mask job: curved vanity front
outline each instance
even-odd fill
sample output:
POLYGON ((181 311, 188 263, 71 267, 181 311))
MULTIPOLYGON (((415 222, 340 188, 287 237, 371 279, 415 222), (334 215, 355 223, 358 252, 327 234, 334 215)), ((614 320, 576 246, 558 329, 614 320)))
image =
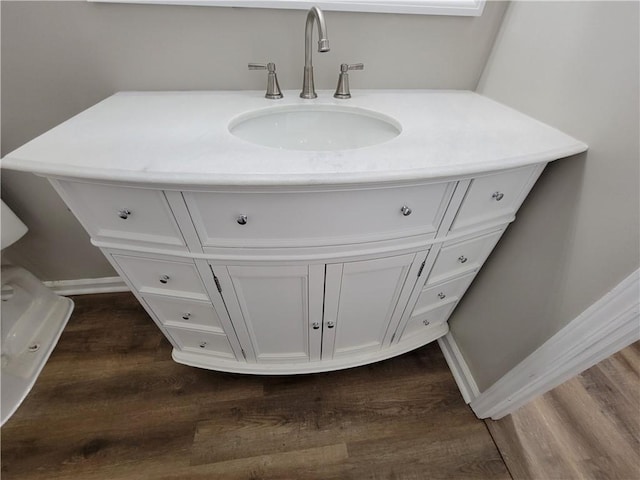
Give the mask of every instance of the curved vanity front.
MULTIPOLYGON (((174 347, 173 359, 184 364, 225 371, 262 374, 309 373, 361 365, 404 353, 447 334, 447 319, 549 161, 585 150, 586 146, 554 129, 471 92, 363 92, 352 101, 314 100, 310 104, 351 106, 376 111, 397 120, 402 132, 395 138, 375 146, 345 150, 313 151, 283 150, 254 145, 233 136, 227 128, 231 120, 271 104, 256 92, 147 93, 117 94, 3 158, 3 167, 45 174, 174 347)), ((310 101, 292 98, 291 106, 310 101)))

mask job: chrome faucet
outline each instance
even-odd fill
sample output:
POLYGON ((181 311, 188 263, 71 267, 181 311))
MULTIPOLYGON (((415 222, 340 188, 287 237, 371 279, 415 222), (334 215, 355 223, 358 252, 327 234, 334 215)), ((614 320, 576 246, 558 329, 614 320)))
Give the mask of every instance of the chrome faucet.
POLYGON ((326 30, 326 26, 323 13, 317 6, 312 6, 307 15, 305 29, 305 59, 303 83, 302 90, 300 94, 301 98, 311 99, 318 97, 315 91, 312 60, 312 47, 311 47, 314 19, 318 25, 318 52, 326 52, 330 50, 326 30))

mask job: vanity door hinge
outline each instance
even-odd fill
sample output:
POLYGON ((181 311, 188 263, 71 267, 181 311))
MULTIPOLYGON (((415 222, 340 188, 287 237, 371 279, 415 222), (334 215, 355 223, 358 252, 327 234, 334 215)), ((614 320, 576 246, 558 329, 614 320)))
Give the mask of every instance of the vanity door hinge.
POLYGON ((241 349, 242 356, 243 356, 245 360, 247 359, 246 352, 245 353, 244 349, 241 349))
POLYGON ((390 344, 392 344, 395 338, 396 334, 397 333, 393 333, 392 338, 391 336, 390 344))
POLYGON ((215 283, 218 291, 220 292, 218 293, 222 293, 222 288, 220 282, 218 278, 213 271, 213 267, 210 266, 214 280, 215 283))
POLYGON ((423 261, 417 274, 417 277, 420 277, 422 273, 426 263, 426 259, 425 261, 423 261))
POLYGON ((218 278, 214 273, 214 280, 216 285, 219 292, 222 293, 222 288, 218 278))

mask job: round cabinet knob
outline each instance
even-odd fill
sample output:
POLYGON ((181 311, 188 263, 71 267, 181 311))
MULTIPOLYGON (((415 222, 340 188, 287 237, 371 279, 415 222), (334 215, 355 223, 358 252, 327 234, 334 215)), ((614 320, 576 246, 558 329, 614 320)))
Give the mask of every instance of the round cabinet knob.
POLYGON ((187 312, 182 315, 182 319, 185 320, 189 320, 191 318, 192 314, 187 312))
POLYGON ((423 324, 426 326, 430 325, 430 324, 429 320, 425 320, 427 319, 423 320, 423 324))
POLYGON ((248 219, 247 215, 243 214, 242 214, 237 217, 237 223, 241 225, 245 225, 247 223, 248 219))
POLYGON ((328 321, 327 323, 327 327, 331 329, 332 328, 334 328, 335 324, 333 321, 328 321))
POLYGON ((408 216, 412 213, 412 209, 406 205, 403 205, 400 210, 403 215, 404 216, 408 216))
POLYGON ((496 200, 496 201, 500 201, 503 199, 504 195, 502 192, 497 191, 493 193, 492 198, 496 200))
POLYGON ((126 209, 121 209, 118 211, 118 215, 121 219, 125 219, 126 220, 131 215, 131 211, 130 210, 125 208, 126 209))
POLYGON ((207 345, 207 342, 204 342, 204 341, 200 343, 199 346, 199 347, 204 349, 207 345))
POLYGON ((468 260, 466 256, 462 255, 458 258, 458 262, 463 264, 467 262, 468 260))
POLYGON ((446 298, 446 294, 442 292, 441 292, 437 294, 438 298, 442 300, 446 298))
POLYGON ((161 284, 167 284, 170 278, 168 275, 162 275, 159 280, 161 284))
POLYGON ((312 327, 315 331, 316 330, 320 328, 320 324, 318 322, 314 322, 312 325, 312 327))

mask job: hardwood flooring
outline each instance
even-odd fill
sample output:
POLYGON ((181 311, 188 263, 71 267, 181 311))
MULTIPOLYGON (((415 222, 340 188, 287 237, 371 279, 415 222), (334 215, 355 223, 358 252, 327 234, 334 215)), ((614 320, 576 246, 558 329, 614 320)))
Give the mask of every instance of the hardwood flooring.
POLYGON ((225 374, 183 366, 171 361, 171 347, 131 294, 104 294, 75 297, 76 309, 55 350, 27 400, 1 430, 2 480, 70 479, 95 480, 151 479, 155 480, 366 479, 420 480, 433 479, 640 479, 640 343, 636 343, 500 421, 479 421, 464 403, 436 343, 405 355, 372 365, 332 373, 273 377, 225 374))
POLYGON ((636 342, 578 376, 536 399, 514 413, 498 421, 487 421, 488 426, 514 479, 614 479, 635 480, 640 479, 640 343, 636 342))
POLYGON ((484 423, 464 404, 437 344, 432 344, 405 355, 368 366, 324 374, 273 377, 224 374, 178 365, 170 359, 171 348, 131 294, 105 294, 75 297, 76 310, 37 383, 20 409, 2 429, 2 480, 68 479, 93 480, 153 479, 158 480, 219 479, 342 479, 507 479, 511 477, 484 423))

